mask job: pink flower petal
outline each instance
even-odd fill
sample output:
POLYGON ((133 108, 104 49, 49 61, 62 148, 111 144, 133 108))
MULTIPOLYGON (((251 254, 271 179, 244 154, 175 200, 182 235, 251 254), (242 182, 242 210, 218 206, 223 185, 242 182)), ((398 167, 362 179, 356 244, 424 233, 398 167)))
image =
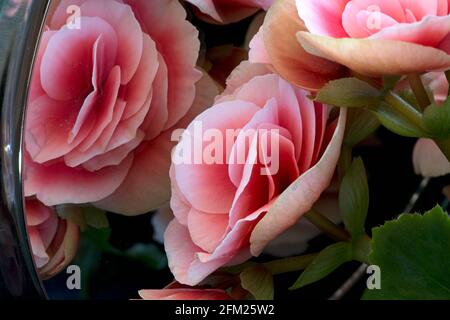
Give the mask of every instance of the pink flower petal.
POLYGON ((35 227, 43 223, 51 217, 52 211, 47 207, 43 205, 38 201, 34 200, 27 200, 26 203, 26 213, 27 225, 29 226, 33 226, 35 227))
POLYGON ((85 151, 78 149, 73 150, 64 156, 64 160, 66 164, 70 167, 76 167, 87 161, 88 161, 106 151, 106 147, 108 144, 122 116, 126 106, 126 102, 120 99, 118 99, 114 108, 112 120, 105 128, 103 132, 100 135, 97 141, 90 148, 85 151))
POLYGON ((433 140, 427 139, 419 139, 414 149, 413 154, 413 161, 414 167, 416 174, 421 175, 425 177, 437 177, 449 174, 450 172, 450 163, 436 144, 433 140))
POLYGON ((141 131, 138 131, 136 138, 132 140, 128 143, 121 146, 117 148, 102 154, 100 154, 86 162, 82 166, 87 170, 93 172, 97 171, 109 166, 116 166, 120 164, 129 154, 139 146, 144 139, 145 134, 141 131))
POLYGON ((127 90, 124 99, 127 103, 127 107, 123 119, 125 120, 137 113, 145 103, 149 92, 151 91, 152 85, 159 67, 158 54, 155 43, 146 33, 144 36, 144 44, 142 58, 134 76, 127 86, 127 90))
MULTIPOLYGON (((190 159, 193 164, 199 162, 201 163, 193 165, 182 163, 175 166, 175 173, 179 188, 192 206, 198 210, 211 213, 227 213, 231 205, 235 191, 235 187, 229 178, 227 166, 225 157, 223 163, 206 164, 203 160, 203 153, 206 143, 201 141, 203 136, 198 137, 199 133, 196 133, 194 127, 201 125, 203 132, 211 128, 219 130, 225 135, 225 129, 241 129, 259 109, 256 105, 242 101, 235 101, 221 103, 207 110, 194 120, 194 122, 187 129, 190 134, 182 139, 176 150, 182 150, 190 155, 190 159), (201 159, 195 159, 196 154, 201 159), (198 143, 199 147, 195 147, 198 143)), ((226 149, 222 154, 224 158, 230 151, 230 150, 226 149)))
POLYGON ((203 250, 210 253, 213 252, 225 235, 228 227, 228 214, 210 214, 191 209, 188 215, 188 224, 187 226, 192 240, 194 244, 203 250))
POLYGON ((269 54, 268 53, 265 46, 263 35, 263 28, 261 25, 261 27, 250 42, 249 47, 250 47, 249 54, 249 61, 253 63, 260 63, 269 64, 271 63, 269 54))
POLYGON ((294 225, 302 215, 308 211, 317 200, 322 192, 328 187, 332 178, 339 158, 341 146, 345 129, 347 110, 341 108, 341 114, 339 118, 339 122, 335 132, 333 138, 322 157, 316 165, 303 174, 283 192, 271 207, 269 211, 256 226, 252 233, 250 240, 252 254, 256 256, 260 254, 268 243, 279 235, 285 230, 294 225))
POLYGON ((116 36, 114 31, 109 24, 97 17, 81 17, 80 22, 85 26, 81 30, 64 27, 53 35, 49 41, 40 66, 40 74, 42 87, 51 98, 58 100, 68 100, 78 98, 88 93, 92 85, 91 81, 92 73, 92 50, 97 39, 101 36, 105 46, 105 63, 104 69, 107 73, 112 66, 118 45, 116 36))
POLYGON ((168 72, 167 67, 161 55, 158 56, 159 66, 158 71, 154 80, 152 88, 153 94, 149 111, 144 120, 141 127, 146 133, 146 139, 150 140, 156 137, 162 132, 168 119, 168 111, 167 107, 168 97, 168 72))
POLYGON ((119 166, 107 167, 101 170, 94 172, 67 167, 64 163, 60 162, 52 164, 41 165, 34 162, 25 153, 25 196, 35 196, 47 206, 69 203, 77 204, 97 201, 106 197, 115 191, 124 180, 133 162, 133 155, 128 156, 119 166))
POLYGON ((39 232, 36 228, 37 227, 29 227, 28 230, 28 234, 30 241, 35 262, 37 267, 40 268, 47 264, 50 259, 47 253, 46 254, 46 249, 43 242, 39 232))
POLYGON ((202 76, 200 72, 195 69, 197 59, 200 45, 198 38, 198 32, 190 23, 186 21, 186 13, 184 9, 178 1, 165 0, 155 1, 128 0, 125 2, 130 5, 136 13, 143 29, 155 42, 158 50, 164 59, 168 69, 168 76, 170 80, 168 84, 168 120, 164 128, 167 129, 171 127, 175 124, 187 113, 193 102, 195 97, 195 84, 202 76), (166 23, 159 23, 162 21, 166 23))
POLYGON ((28 106, 26 116, 25 145, 26 149, 35 162, 41 163, 61 157, 68 153, 78 146, 90 132, 94 123, 92 119, 85 122, 79 133, 74 141, 69 144, 70 135, 73 125, 76 120, 77 113, 82 103, 83 102, 75 100, 67 101, 56 101, 45 95, 36 99, 28 106))
POLYGON ((387 75, 393 75, 445 70, 450 68, 450 56, 443 51, 433 48, 405 42, 389 40, 353 39, 336 39, 328 37, 313 35, 306 32, 299 32, 297 35, 298 40, 305 49, 310 53, 346 66, 351 69, 359 73, 372 76, 387 75))
POLYGON ((95 126, 86 139, 78 146, 78 150, 83 152, 88 150, 99 138, 107 126, 112 122, 114 113, 114 108, 116 104, 120 87, 121 72, 119 67, 115 66, 111 71, 104 85, 102 94, 96 102, 95 109, 95 115, 90 115, 95 118, 95 126))
MULTIPOLYGON (((117 36, 118 46, 116 59, 112 59, 116 64, 120 66, 120 70, 122 75, 121 80, 121 85, 128 84, 135 74, 138 68, 143 52, 143 35, 140 25, 135 16, 132 9, 128 6, 115 1, 108 1, 107 11, 102 1, 92 0, 87 0, 80 6, 81 16, 97 17, 107 22, 114 29, 117 36)), ((82 24, 81 31, 87 28, 82 24)))
POLYGON ((342 18, 342 14, 349 0, 335 0, 331 1, 327 0, 295 0, 300 18, 304 21, 307 28, 311 33, 322 35, 327 35, 340 38, 348 36, 347 34, 342 26, 341 20, 342 18))

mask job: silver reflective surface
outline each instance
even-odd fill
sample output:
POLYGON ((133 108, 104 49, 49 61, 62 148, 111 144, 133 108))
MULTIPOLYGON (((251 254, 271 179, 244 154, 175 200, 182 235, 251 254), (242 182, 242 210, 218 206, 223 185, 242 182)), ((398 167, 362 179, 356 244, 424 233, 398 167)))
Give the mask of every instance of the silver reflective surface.
POLYGON ((27 235, 25 217, 23 213, 23 202, 21 160, 22 133, 25 107, 27 99, 28 87, 36 48, 48 6, 49 0, 0 0, 0 72, 1 76, 0 97, 2 101, 1 106, 1 134, 0 155, 1 167, 0 230, 0 299, 6 299, 23 298, 28 299, 45 298, 45 292, 36 272, 27 235))

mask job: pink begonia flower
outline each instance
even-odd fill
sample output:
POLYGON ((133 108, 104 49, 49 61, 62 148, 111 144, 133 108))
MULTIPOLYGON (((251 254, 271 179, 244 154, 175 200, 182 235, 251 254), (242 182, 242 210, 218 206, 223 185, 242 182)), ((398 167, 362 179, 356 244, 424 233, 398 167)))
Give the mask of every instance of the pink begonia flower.
POLYGON ((239 21, 253 14, 261 9, 266 10, 269 8, 274 0, 185 0, 194 5, 196 9, 195 12, 199 18, 211 23, 225 24, 239 21))
MULTIPOLYGON (((413 163, 416 174, 426 177, 437 177, 449 174, 450 172, 450 163, 434 141, 430 139, 419 139, 413 151, 413 163)), ((430 88, 434 95, 435 100, 437 104, 442 104, 447 98, 449 91, 449 85, 444 73, 440 72, 441 73, 430 73, 423 76, 424 83, 430 88)))
POLYGON ((347 69, 338 64, 307 53, 297 41, 296 36, 297 32, 307 30, 303 22, 299 17, 296 9, 295 0, 284 0, 280 1, 275 1, 267 13, 263 24, 250 43, 249 61, 256 63, 263 63, 267 64, 284 78, 290 82, 308 90, 316 90, 320 88, 329 81, 346 76, 347 74, 347 69))
POLYGON ((188 127, 187 131, 174 151, 171 172, 172 191, 171 206, 175 218, 169 225, 165 233, 165 246, 170 268, 178 282, 188 285, 195 285, 222 266, 240 263, 261 253, 266 245, 295 224, 303 214, 310 210, 332 179, 339 156, 345 128, 346 110, 342 109, 338 119, 330 119, 330 107, 312 101, 307 97, 309 93, 290 84, 261 64, 251 64, 244 62, 231 75, 224 93, 216 99, 215 105, 198 116, 188 127), (213 131, 217 149, 213 152, 202 134, 198 134, 198 126, 202 126, 202 132, 213 131), (214 155, 214 161, 210 161, 208 155, 214 155), (198 155, 205 158, 196 161, 198 155), (193 157, 194 163, 188 160, 193 157))
POLYGON ((231 298, 226 292, 222 290, 212 289, 194 289, 182 288, 180 289, 172 289, 150 290, 143 290, 139 291, 140 297, 145 300, 231 300, 231 298))
POLYGON ((70 263, 75 256, 77 251, 79 240, 79 227, 75 224, 67 220, 60 218, 53 208, 47 207, 37 200, 31 199, 27 199, 25 209, 28 233, 29 238, 35 262, 39 275, 44 279, 50 278, 59 272, 70 263))
POLYGON ((144 213, 157 207, 170 199, 170 190, 168 173, 170 165, 171 131, 183 125, 196 115, 192 111, 210 103, 216 90, 207 87, 213 82, 201 78, 203 74, 195 68, 199 50, 198 32, 186 19, 186 12, 177 0, 62 0, 53 4, 39 47, 32 80, 26 119, 25 142, 25 192, 27 196, 34 196, 46 205, 91 203, 103 209, 128 215, 144 213), (205 96, 211 93, 210 100, 205 96))
POLYGON ((297 33, 298 40, 307 52, 343 65, 359 73, 375 76, 384 75, 398 75, 430 71, 441 71, 450 68, 450 29, 449 0, 296 0, 296 5, 299 16, 304 22, 307 30, 297 33))

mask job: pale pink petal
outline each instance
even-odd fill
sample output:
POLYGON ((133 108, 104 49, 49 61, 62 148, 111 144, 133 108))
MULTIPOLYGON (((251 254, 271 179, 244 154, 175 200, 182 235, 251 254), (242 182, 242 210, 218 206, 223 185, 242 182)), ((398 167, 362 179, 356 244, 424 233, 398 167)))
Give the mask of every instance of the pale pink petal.
POLYGON ((222 94, 217 97, 215 101, 216 104, 223 101, 232 100, 234 92, 240 88, 243 85, 248 82, 255 77, 263 75, 270 74, 271 72, 266 65, 262 64, 255 63, 251 63, 247 61, 243 61, 239 66, 235 68, 228 78, 226 82, 226 87, 222 94))
POLYGON ((47 249, 50 246, 54 239, 57 232, 57 229, 59 225, 59 218, 57 214, 54 210, 53 208, 47 207, 47 209, 51 211, 51 214, 48 220, 43 223, 37 227, 44 245, 47 249))
POLYGON ((283 192, 271 207, 269 211, 253 230, 250 241, 252 254, 256 256, 260 254, 268 243, 279 235, 285 230, 294 225, 303 214, 310 210, 312 206, 319 198, 321 194, 329 185, 333 176, 339 157, 345 129, 347 110, 342 108, 339 119, 339 123, 334 134, 333 138, 322 157, 316 165, 303 174, 283 192))
POLYGON ((183 225, 187 226, 188 220, 188 215, 191 209, 191 208, 187 200, 179 190, 175 177, 174 166, 172 165, 170 170, 171 188, 171 193, 172 191, 170 202, 170 206, 177 220, 183 225))
POLYGON ((328 37, 313 35, 306 32, 299 32, 297 35, 299 43, 310 53, 331 60, 346 66, 353 70, 362 74, 375 76, 384 75, 393 75, 415 73, 444 70, 450 68, 450 56, 443 51, 433 48, 405 42, 389 40, 349 39, 336 39, 328 37))
POLYGON ((30 84, 30 89, 28 97, 28 102, 33 102, 37 98, 45 94, 45 92, 41 85, 40 74, 40 64, 41 66, 43 56, 47 48, 49 40, 53 37, 56 32, 48 30, 43 32, 39 43, 39 47, 37 51, 36 58, 34 65, 34 69, 32 73, 32 76, 30 84))
POLYGON ((149 92, 151 91, 152 85, 159 67, 158 54, 155 43, 148 35, 144 34, 144 45, 142 54, 142 58, 135 74, 131 81, 127 85, 127 90, 124 99, 127 103, 127 107, 123 118, 124 120, 129 118, 138 112, 142 107, 146 101, 149 92))
POLYGON ((249 61, 253 63, 262 63, 269 64, 271 63, 269 54, 266 50, 263 35, 263 28, 261 25, 261 27, 250 42, 249 47, 250 47, 249 54, 249 61))
MULTIPOLYGON (((120 66, 121 74, 121 85, 128 84, 135 74, 137 70, 142 57, 143 47, 143 35, 140 25, 135 16, 132 9, 128 6, 115 1, 108 1, 107 11, 102 1, 92 0, 87 0, 80 6, 81 16, 97 17, 107 22, 114 29, 118 43, 116 59, 111 60, 120 66)), ((81 21, 82 25, 81 31, 83 31, 87 28, 81 21)))
POLYGON ((64 156, 64 160, 66 164, 70 167, 76 167, 85 162, 90 160, 94 157, 106 151, 106 147, 110 140, 122 116, 126 106, 126 104, 122 99, 118 99, 114 107, 114 110, 112 114, 112 119, 110 123, 105 127, 103 132, 99 136, 97 141, 89 148, 83 152, 79 147, 73 150, 64 156))
POLYGON ((168 69, 168 76, 170 80, 168 84, 168 120, 164 128, 167 129, 171 127, 175 124, 187 113, 193 102, 195 97, 195 83, 201 78, 202 74, 195 68, 200 45, 198 38, 198 32, 186 19, 186 13, 184 9, 178 1, 166 0, 154 1, 126 0, 126 3, 130 4, 137 16, 141 24, 143 31, 149 35, 155 42, 158 50, 164 59, 168 69))
POLYGON ((228 227, 228 214, 210 214, 191 209, 188 215, 188 224, 187 226, 192 240, 195 245, 207 252, 213 252, 225 235, 228 227))
POLYGON ((46 252, 46 247, 45 247, 39 232, 36 228, 37 227, 28 227, 28 234, 30 241, 35 263, 38 268, 40 268, 47 264, 50 258, 46 252))
POLYGON ((413 161, 414 167, 416 174, 421 175, 425 177, 437 177, 449 174, 450 172, 450 163, 442 152, 433 140, 427 139, 419 139, 414 149, 413 154, 413 161))
POLYGON ((168 111, 167 107, 168 97, 168 73, 167 66, 164 61, 163 57, 159 53, 158 60, 159 67, 152 86, 152 98, 150 108, 140 128, 146 132, 146 140, 150 140, 158 136, 164 128, 168 118, 168 111))
MULTIPOLYGON (((306 219, 300 219, 296 224, 285 231, 266 246, 264 250, 264 254, 269 254, 278 257, 288 257, 302 254, 309 246, 309 241, 320 235, 323 232, 306 219)), ((325 193, 321 197, 315 204, 314 207, 334 223, 339 224, 342 220, 339 213, 339 206, 337 194, 332 194, 325 193)))
MULTIPOLYGON (((231 150, 225 149, 222 153, 222 163, 216 163, 208 164, 203 161, 203 150, 208 143, 204 142, 201 136, 194 131, 197 125, 197 132, 201 125, 203 132, 211 128, 226 134, 225 129, 241 129, 259 109, 256 105, 243 101, 234 101, 221 103, 207 110, 195 119, 193 123, 188 127, 189 134, 183 138, 176 151, 180 150, 189 156, 190 162, 195 165, 183 163, 175 165, 175 173, 179 188, 192 206, 198 210, 211 213, 227 213, 230 207, 234 196, 235 187, 228 176, 228 171, 225 157, 231 150)), ((231 148, 231 146, 224 144, 224 148, 231 148)))
POLYGON ((346 37, 347 35, 341 24, 342 14, 349 0, 296 0, 297 7, 299 16, 305 23, 308 30, 314 34, 327 35, 334 37, 346 37))
POLYGON ((450 34, 450 15, 443 17, 429 16, 417 23, 403 24, 393 26, 391 27, 385 28, 369 37, 371 39, 395 40, 413 43, 425 46, 436 47, 450 34))
POLYGON ((105 210, 131 216, 145 213, 157 208, 167 202, 170 196, 169 184, 170 152, 174 145, 170 140, 170 132, 167 132, 152 141, 142 143, 135 152, 133 164, 119 188, 107 197, 95 203, 94 205, 105 210))
MULTIPOLYGON (((268 209, 269 205, 266 205, 244 219, 238 221, 232 230, 228 233, 224 239, 212 254, 196 250, 196 255, 186 256, 186 259, 179 265, 173 259, 177 256, 172 256, 173 245, 176 243, 171 243, 171 231, 166 236, 166 253, 168 254, 169 264, 172 265, 171 269, 178 281, 184 284, 191 285, 195 285, 202 281, 207 276, 222 266, 235 262, 237 257, 242 253, 244 257, 248 247, 248 240, 253 229, 258 222, 268 209), (175 274, 172 267, 176 267, 181 272, 185 274, 175 274), (170 264, 171 260, 174 262, 170 264)), ((194 245, 188 252, 196 248, 194 245)))
POLYGON ((139 146, 144 139, 145 134, 141 131, 139 131, 135 139, 131 140, 130 142, 110 151, 106 152, 95 157, 84 163, 83 163, 82 167, 89 171, 94 172, 102 169, 109 166, 116 166, 120 164, 129 154, 139 146))
POLYGON ((111 71, 104 85, 102 94, 96 104, 95 117, 95 126, 86 139, 78 146, 78 150, 83 152, 88 150, 99 138, 105 129, 113 121, 114 108, 116 104, 120 86, 121 70, 117 65, 111 71))
POLYGON ((45 95, 36 99, 28 106, 26 116, 25 145, 26 149, 35 162, 41 163, 61 157, 68 153, 78 146, 90 132, 94 124, 93 119, 86 121, 80 130, 75 140, 69 143, 71 131, 76 120, 77 114, 82 102, 78 100, 64 101, 56 101, 45 95))
POLYGON ((81 170, 77 168, 69 168, 62 162, 51 164, 41 165, 33 162, 26 153, 25 158, 25 196, 36 196, 40 201, 49 206, 67 203, 73 203, 75 204, 93 202, 105 198, 115 191, 124 180, 133 162, 133 155, 128 156, 120 165, 106 168, 95 172, 90 172, 86 170, 81 170))

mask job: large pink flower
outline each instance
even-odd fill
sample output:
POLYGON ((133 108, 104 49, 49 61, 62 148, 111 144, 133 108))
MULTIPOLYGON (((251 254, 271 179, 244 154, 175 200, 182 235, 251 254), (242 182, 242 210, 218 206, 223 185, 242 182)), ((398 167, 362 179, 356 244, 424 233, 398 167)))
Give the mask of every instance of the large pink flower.
POLYGON ((346 66, 353 70, 364 74, 373 75, 407 74, 415 72, 434 71, 444 70, 450 68, 450 25, 449 0, 296 0, 298 14, 304 22, 308 32, 303 31, 297 34, 300 43, 308 52, 346 66))
POLYGON ((174 0, 60 0, 53 9, 40 43, 32 81, 26 120, 25 144, 26 196, 35 196, 47 206, 65 203, 79 203, 96 202, 96 205, 111 211, 127 214, 143 213, 169 200, 168 171, 170 164, 170 132, 191 109, 196 93, 196 83, 202 76, 195 68, 199 47, 196 29, 185 20, 186 14, 180 3, 174 0), (68 22, 67 8, 72 8, 74 13, 68 22))
POLYGON ((296 223, 301 216, 309 210, 329 184, 339 157, 346 117, 346 110, 342 110, 338 119, 330 119, 330 108, 307 99, 308 93, 290 84, 260 64, 249 64, 245 62, 236 69, 228 81, 224 94, 217 99, 215 105, 197 117, 190 125, 174 152, 171 171, 172 193, 171 205, 175 218, 169 225, 165 233, 165 245, 170 267, 177 281, 189 285, 195 285, 221 266, 242 262, 254 255, 258 255, 268 243, 296 223), (201 125, 204 135, 197 131, 201 125), (211 140, 217 148, 212 151, 211 140), (198 155, 204 158, 195 160, 198 155), (215 157, 213 162, 208 156, 215 157))
POLYGON ((215 23, 229 23, 238 21, 251 15, 261 9, 267 10, 274 0, 185 0, 196 6, 196 12, 199 17, 207 21, 215 23))
POLYGON ((40 276, 45 279, 54 275, 60 271, 71 262, 77 251, 79 239, 79 227, 73 223, 58 216, 54 209, 46 206, 34 199, 27 199, 25 208, 28 233, 35 263, 40 276))

